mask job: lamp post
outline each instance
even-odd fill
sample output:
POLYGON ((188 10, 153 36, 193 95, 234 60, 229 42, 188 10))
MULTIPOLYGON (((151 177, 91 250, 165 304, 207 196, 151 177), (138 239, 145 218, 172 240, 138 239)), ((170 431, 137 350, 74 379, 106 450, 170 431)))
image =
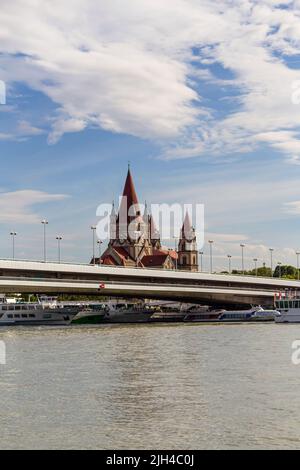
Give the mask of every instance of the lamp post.
POLYGON ((213 269, 213 261, 212 250, 212 246, 214 242, 213 240, 208 240, 208 241, 210 248, 210 273, 212 273, 213 269))
POLYGON ((178 237, 174 236, 173 236, 175 248, 174 247, 175 251, 175 255, 176 253, 177 255, 175 259, 175 270, 179 269, 178 268, 178 261, 177 244, 178 237))
POLYGON ((255 275, 258 276, 257 266, 257 262, 258 260, 259 259, 255 258, 252 260, 254 261, 255 269, 255 275))
POLYGON ((17 232, 13 231, 11 232, 10 233, 11 237, 12 235, 12 258, 14 261, 15 257, 15 237, 17 236, 17 232))
POLYGON ((297 260, 297 276, 298 282, 300 277, 299 268, 299 258, 300 252, 298 251, 296 252, 297 260))
POLYGON ((43 225, 43 232, 44 248, 44 262, 46 262, 46 228, 49 223, 46 219, 42 220, 41 222, 43 225))
POLYGON ((203 272, 203 257, 204 253, 203 251, 199 251, 200 259, 200 272, 203 272))
POLYGON ((61 242, 63 238, 62 236, 57 236, 56 238, 58 246, 58 263, 61 263, 61 242))
POLYGON ((270 254, 270 261, 271 273, 271 277, 273 277, 273 253, 274 249, 273 248, 269 248, 270 254))
POLYGON ((228 271, 230 275, 231 273, 231 261, 232 255, 227 254, 229 255, 227 255, 228 261, 228 271))
POLYGON ((99 266, 101 263, 101 257, 102 255, 101 250, 101 246, 103 242, 102 240, 98 239, 97 242, 99 249, 99 266))
POLYGON ((242 261, 242 273, 244 276, 244 252, 245 244, 240 244, 242 255, 242 259, 241 257, 242 261))
POLYGON ((93 265, 95 265, 95 238, 96 226, 91 226, 92 234, 93 251, 93 265))

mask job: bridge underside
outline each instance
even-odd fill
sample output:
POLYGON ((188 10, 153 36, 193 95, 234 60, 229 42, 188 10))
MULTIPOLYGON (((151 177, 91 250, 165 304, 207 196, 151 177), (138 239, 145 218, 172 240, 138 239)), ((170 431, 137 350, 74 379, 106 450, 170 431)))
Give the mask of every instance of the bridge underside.
POLYGON ((137 284, 117 283, 102 283, 90 281, 86 282, 77 280, 61 281, 51 279, 47 280, 23 279, 18 278, 6 280, 0 278, 0 292, 7 293, 22 293, 45 294, 57 295, 61 294, 84 295, 97 295, 132 298, 144 298, 161 300, 180 301, 210 305, 214 306, 247 305, 253 304, 258 305, 269 306, 273 305, 273 293, 270 291, 232 288, 208 287, 173 285, 159 285, 136 283, 137 284))

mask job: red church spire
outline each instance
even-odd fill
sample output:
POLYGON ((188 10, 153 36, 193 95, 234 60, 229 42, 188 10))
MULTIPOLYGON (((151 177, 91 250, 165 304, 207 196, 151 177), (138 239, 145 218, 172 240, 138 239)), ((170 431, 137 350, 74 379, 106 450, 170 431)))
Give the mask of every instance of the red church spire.
POLYGON ((127 207, 129 208, 133 205, 138 205, 138 200, 135 189, 132 176, 130 171, 130 167, 128 165, 128 171, 124 187, 123 194, 123 198, 127 197, 127 207))
POLYGON ((129 165, 126 179, 120 204, 119 211, 117 219, 118 233, 120 239, 126 239, 128 234, 128 226, 131 221, 136 218, 136 216, 140 215, 140 210, 138 200, 129 165))

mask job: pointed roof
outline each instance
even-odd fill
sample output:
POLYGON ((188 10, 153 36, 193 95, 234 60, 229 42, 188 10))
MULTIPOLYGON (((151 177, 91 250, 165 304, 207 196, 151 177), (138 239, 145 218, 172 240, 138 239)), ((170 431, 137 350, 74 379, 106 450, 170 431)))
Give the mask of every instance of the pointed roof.
POLYGON ((112 206, 111 215, 113 218, 116 214, 115 209, 115 204, 113 200, 112 202, 112 206))
POLYGON ((193 229, 190 218, 189 214, 186 210, 186 212, 182 228, 181 230, 182 234, 182 238, 190 239, 193 232, 193 229))
POLYGON ((128 214, 129 214, 129 209, 134 205, 136 209, 135 212, 139 212, 138 201, 137 195, 135 189, 132 176, 130 171, 130 167, 128 165, 128 170, 126 179, 121 200, 120 208, 119 209, 119 217, 122 212, 123 220, 127 220, 130 218, 128 214))
POLYGON ((144 220, 148 222, 148 215, 149 217, 148 212, 148 210, 147 201, 145 201, 144 210, 144 215, 143 213, 144 220))
POLYGON ((154 219, 151 213, 150 218, 150 239, 152 240, 159 239, 159 233, 156 227, 154 219))
POLYGON ((127 197, 127 201, 128 207, 130 207, 135 204, 138 204, 138 200, 135 189, 132 176, 129 168, 128 167, 128 171, 124 187, 123 193, 123 197, 127 197))

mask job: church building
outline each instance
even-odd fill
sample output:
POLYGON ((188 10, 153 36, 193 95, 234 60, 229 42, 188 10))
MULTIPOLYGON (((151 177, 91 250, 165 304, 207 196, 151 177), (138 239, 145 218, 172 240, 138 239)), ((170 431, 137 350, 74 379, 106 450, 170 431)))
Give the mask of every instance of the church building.
POLYGON ((178 251, 162 247, 159 233, 156 228, 152 215, 149 213, 146 204, 142 215, 131 173, 129 167, 118 212, 113 207, 110 219, 110 239, 107 248, 100 258, 95 259, 95 263, 111 266, 175 269, 177 268, 192 271, 198 271, 198 255, 195 231, 190 222, 188 214, 186 214, 184 222, 181 231, 178 247, 178 251))

